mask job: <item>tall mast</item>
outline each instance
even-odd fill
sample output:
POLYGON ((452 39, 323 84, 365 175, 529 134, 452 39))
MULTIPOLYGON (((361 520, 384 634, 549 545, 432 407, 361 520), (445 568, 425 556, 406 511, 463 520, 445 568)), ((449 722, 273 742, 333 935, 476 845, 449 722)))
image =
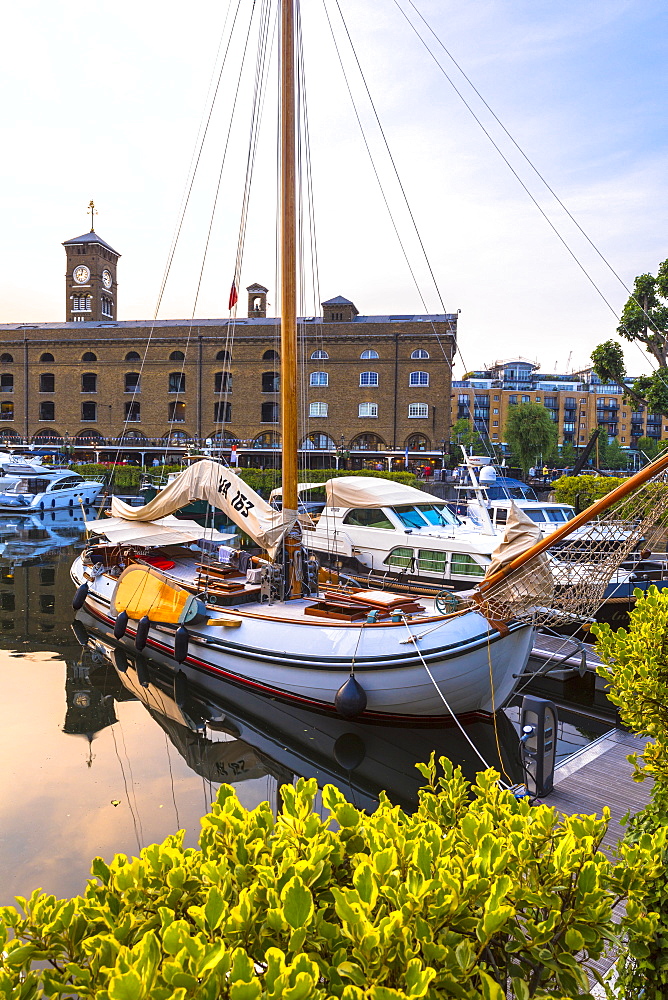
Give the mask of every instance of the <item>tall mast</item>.
MULTIPOLYGON (((296 207, 296 113, 294 12, 296 0, 281 0, 280 120, 280 258, 281 292, 281 421, 282 443, 282 508, 296 511, 298 506, 298 418, 297 349, 297 230, 296 207)), ((292 532, 285 538, 288 561, 292 564, 291 553, 300 543, 298 532, 292 532)), ((295 574, 291 573, 291 593, 293 597, 300 596, 301 588, 295 574)))

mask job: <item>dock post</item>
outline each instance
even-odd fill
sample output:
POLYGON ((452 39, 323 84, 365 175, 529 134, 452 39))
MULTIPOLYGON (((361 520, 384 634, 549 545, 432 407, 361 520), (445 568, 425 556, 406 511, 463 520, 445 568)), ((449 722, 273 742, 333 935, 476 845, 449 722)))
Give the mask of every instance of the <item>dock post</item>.
POLYGON ((532 798, 547 795, 552 791, 553 787, 556 752, 556 740, 558 716, 556 706, 548 700, 531 696, 524 696, 521 708, 521 727, 520 746, 527 793, 532 798))

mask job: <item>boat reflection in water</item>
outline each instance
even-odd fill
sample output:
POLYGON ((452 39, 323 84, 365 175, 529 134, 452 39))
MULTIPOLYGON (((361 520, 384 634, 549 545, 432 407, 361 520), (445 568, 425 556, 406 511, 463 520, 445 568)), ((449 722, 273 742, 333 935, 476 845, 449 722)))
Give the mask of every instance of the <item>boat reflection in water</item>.
POLYGON ((507 781, 521 782, 517 732, 502 711, 495 717, 480 715, 462 725, 477 754, 457 726, 435 728, 393 727, 365 724, 304 710, 212 678, 206 686, 194 685, 168 658, 157 655, 149 659, 116 643, 112 631, 81 610, 74 625, 80 642, 112 664, 125 690, 141 701, 192 770, 210 782, 235 784, 264 775, 275 778, 277 788, 300 776, 317 778, 319 788, 330 782, 338 786, 359 808, 374 809, 381 789, 387 791, 391 800, 409 810, 415 807, 423 779, 414 765, 427 760, 432 752, 458 763, 470 779, 487 764, 500 769, 498 745, 507 781))

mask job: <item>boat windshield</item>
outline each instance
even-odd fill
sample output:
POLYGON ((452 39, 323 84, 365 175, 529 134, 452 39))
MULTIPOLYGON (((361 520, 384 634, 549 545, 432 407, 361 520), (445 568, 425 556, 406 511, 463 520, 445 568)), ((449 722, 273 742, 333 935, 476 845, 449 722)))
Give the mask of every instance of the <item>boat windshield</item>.
POLYGON ((571 508, 556 508, 546 508, 547 520, 557 523, 563 523, 575 516, 575 511, 571 508))
POLYGON ((417 528, 436 526, 442 527, 456 525, 460 523, 454 514, 444 505, 426 504, 410 505, 393 506, 392 510, 406 527, 417 528))

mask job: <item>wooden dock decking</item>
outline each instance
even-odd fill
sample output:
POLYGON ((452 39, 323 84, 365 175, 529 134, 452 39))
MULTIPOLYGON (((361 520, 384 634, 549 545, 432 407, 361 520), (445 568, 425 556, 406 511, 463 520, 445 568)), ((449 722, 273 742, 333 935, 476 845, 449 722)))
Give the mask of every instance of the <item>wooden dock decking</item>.
MULTIPOLYGON (((639 784, 632 779, 632 767, 626 758, 630 753, 641 752, 648 741, 623 730, 616 729, 568 761, 555 771, 555 785, 553 791, 540 800, 567 815, 601 813, 604 806, 609 806, 611 813, 610 822, 601 848, 608 854, 623 837, 625 829, 620 822, 627 812, 637 813, 649 802, 652 783, 650 778, 639 784)), ((603 975, 609 971, 618 956, 610 950, 592 965, 603 975)), ((605 997, 599 986, 593 989, 594 996, 605 997)))

